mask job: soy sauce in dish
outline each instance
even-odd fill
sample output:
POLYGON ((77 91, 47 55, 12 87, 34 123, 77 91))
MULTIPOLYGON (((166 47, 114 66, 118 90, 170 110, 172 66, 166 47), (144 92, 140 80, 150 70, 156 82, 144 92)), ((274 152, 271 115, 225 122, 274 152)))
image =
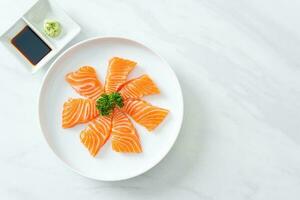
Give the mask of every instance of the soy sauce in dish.
POLYGON ((12 38, 11 42, 24 57, 33 65, 35 65, 45 57, 51 50, 51 48, 33 31, 29 26, 25 26, 14 38, 12 38))

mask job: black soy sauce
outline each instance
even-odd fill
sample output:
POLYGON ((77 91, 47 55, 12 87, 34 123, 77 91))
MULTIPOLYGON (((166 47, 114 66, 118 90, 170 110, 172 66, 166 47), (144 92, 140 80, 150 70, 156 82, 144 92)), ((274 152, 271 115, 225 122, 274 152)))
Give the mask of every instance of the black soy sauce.
POLYGON ((11 42, 24 57, 33 65, 35 65, 45 57, 51 50, 51 48, 33 31, 29 26, 25 26, 14 38, 12 38, 11 42))

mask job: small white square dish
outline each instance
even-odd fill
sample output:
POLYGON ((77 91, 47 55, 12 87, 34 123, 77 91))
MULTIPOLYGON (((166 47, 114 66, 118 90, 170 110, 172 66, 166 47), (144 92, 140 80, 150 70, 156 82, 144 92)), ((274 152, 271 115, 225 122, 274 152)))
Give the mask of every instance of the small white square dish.
POLYGON ((38 71, 72 40, 80 31, 80 26, 75 22, 59 7, 55 1, 51 0, 39 0, 28 10, 7 30, 0 36, 0 41, 20 62, 26 68, 33 73, 38 71), (44 24, 46 20, 52 20, 59 22, 61 29, 60 34, 56 37, 51 37, 45 34, 44 29, 44 24))

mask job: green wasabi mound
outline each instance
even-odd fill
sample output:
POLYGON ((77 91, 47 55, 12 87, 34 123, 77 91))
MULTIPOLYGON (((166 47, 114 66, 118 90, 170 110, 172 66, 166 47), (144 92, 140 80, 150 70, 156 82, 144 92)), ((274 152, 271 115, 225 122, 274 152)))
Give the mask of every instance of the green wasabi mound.
POLYGON ((59 22, 54 20, 45 20, 44 25, 44 33, 48 36, 54 38, 54 37, 58 37, 60 35, 61 31, 61 26, 59 22))

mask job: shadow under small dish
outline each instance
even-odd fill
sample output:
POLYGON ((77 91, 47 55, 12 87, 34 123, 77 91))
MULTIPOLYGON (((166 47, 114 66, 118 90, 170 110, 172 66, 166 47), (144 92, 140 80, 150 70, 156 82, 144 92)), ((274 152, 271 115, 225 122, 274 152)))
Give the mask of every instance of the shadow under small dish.
POLYGON ((89 123, 87 127, 80 133, 80 138, 81 142, 88 150, 92 156, 96 156, 101 148, 110 137, 111 139, 112 149, 117 152, 126 153, 142 153, 142 148, 140 138, 128 115, 139 124, 143 126, 149 131, 153 131, 165 118, 169 112, 167 109, 154 106, 140 98, 149 95, 159 94, 160 92, 157 86, 149 76, 145 74, 131 80, 127 80, 129 73, 136 67, 137 63, 131 60, 115 57, 109 60, 107 73, 104 86, 97 77, 96 71, 93 67, 89 66, 80 67, 77 71, 69 73, 65 76, 66 81, 75 89, 75 91, 85 98, 71 98, 63 104, 62 121, 62 128, 70 128, 78 124, 85 123, 89 123))

